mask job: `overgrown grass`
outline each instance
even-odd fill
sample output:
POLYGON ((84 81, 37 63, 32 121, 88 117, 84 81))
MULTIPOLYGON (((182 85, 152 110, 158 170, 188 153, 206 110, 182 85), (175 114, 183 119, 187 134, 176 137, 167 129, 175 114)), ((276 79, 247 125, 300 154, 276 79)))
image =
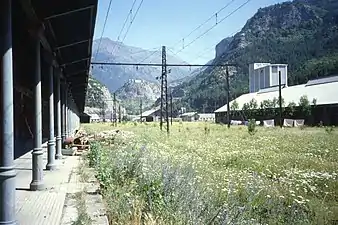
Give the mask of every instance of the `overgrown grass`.
POLYGON ((75 198, 76 202, 77 214, 77 219, 71 224, 74 225, 90 225, 92 224, 92 220, 88 214, 87 211, 85 199, 85 192, 79 192, 74 194, 73 198, 75 198))
MULTIPOLYGON (((77 219, 71 224, 73 225, 90 225, 92 224, 92 220, 88 213, 87 214, 86 195, 86 188, 83 189, 83 190, 72 195, 72 198, 74 198, 76 202, 77 215, 77 219)), ((89 176, 88 172, 86 168, 88 168, 85 158, 79 158, 80 162, 78 167, 77 169, 77 173, 79 176, 81 182, 87 182, 89 177, 89 176)))
MULTIPOLYGON (((255 135, 249 135, 247 128, 235 127, 228 129, 224 126, 193 123, 178 123, 173 126, 169 137, 156 126, 142 125, 126 125, 118 128, 134 132, 134 137, 122 136, 114 136, 114 145, 106 146, 101 143, 93 143, 89 157, 91 166, 95 167, 97 176, 101 183, 110 216, 111 224, 307 224, 334 224, 338 219, 338 190, 337 181, 338 139, 336 130, 328 132, 323 129, 308 128, 303 130, 295 128, 285 129, 274 128, 268 129, 257 127, 255 135)), ((96 125, 90 125, 86 128, 96 130, 96 125)), ((102 124, 99 129, 104 129, 102 124)))

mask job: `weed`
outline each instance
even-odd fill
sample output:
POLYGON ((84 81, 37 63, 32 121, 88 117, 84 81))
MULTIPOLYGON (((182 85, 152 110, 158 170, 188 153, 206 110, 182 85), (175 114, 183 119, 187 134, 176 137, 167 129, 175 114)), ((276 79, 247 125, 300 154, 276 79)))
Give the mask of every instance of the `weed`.
POLYGON ((213 131, 205 139, 204 123, 185 123, 190 132, 179 132, 181 126, 171 126, 170 138, 151 126, 130 126, 120 129, 127 129, 135 134, 132 138, 124 139, 122 135, 117 135, 112 145, 108 146, 106 142, 92 143, 99 149, 93 156, 97 176, 102 186, 111 224, 261 224, 329 224, 334 219, 338 193, 336 187, 338 153, 338 141, 334 135, 327 135, 322 130, 311 128, 304 130, 293 128, 283 130, 259 128, 259 132, 253 138, 249 138, 247 130, 234 127, 230 130, 225 127, 209 124, 213 131))
POLYGON ((251 135, 253 135, 257 132, 256 127, 256 123, 255 119, 249 119, 248 123, 247 127, 248 125, 248 133, 251 135))
POLYGON ((78 216, 76 220, 71 224, 73 225, 90 225, 92 224, 92 220, 88 214, 87 211, 86 203, 85 198, 85 192, 83 191, 75 194, 74 198, 76 199, 76 206, 78 214, 78 216))
POLYGON ((332 133, 334 130, 334 126, 325 126, 325 129, 326 133, 331 134, 332 134, 332 133))

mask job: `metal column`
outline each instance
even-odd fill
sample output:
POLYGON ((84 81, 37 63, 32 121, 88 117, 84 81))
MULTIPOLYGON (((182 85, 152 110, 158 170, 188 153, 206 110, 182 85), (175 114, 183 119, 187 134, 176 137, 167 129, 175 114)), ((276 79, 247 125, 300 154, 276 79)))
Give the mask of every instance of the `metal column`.
POLYGON ((69 105, 68 98, 68 88, 66 82, 65 83, 65 98, 64 96, 65 100, 65 129, 64 127, 65 131, 65 138, 68 138, 69 136, 68 130, 70 129, 68 129, 69 125, 69 115, 68 110, 69 112, 68 107, 69 109, 68 105, 69 107, 68 103, 69 105))
POLYGON ((54 126, 54 81, 53 83, 54 77, 54 73, 53 69, 54 69, 52 65, 48 65, 49 90, 49 138, 48 143, 47 160, 46 170, 53 170, 56 168, 55 159, 55 145, 54 126))
MULTIPOLYGON (((34 76, 35 76, 34 99, 34 110, 35 115, 34 138, 34 148, 32 154, 32 180, 30 185, 30 189, 34 191, 38 190, 42 190, 44 188, 43 179, 43 161, 42 138, 42 103, 41 80, 41 63, 40 56, 41 52, 40 45, 40 40, 36 37, 35 37, 33 45, 35 45, 35 71, 34 76)), ((39 32, 41 31, 36 31, 39 32)))
POLYGON ((0 133, 1 137, 0 138, 0 224, 12 225, 16 224, 15 219, 15 181, 16 173, 14 169, 14 117, 13 88, 12 39, 11 0, 2 0, 0 3, 0 100, 0 116, 1 120, 0 133))
POLYGON ((61 94, 62 92, 61 98, 62 98, 61 102, 62 106, 61 117, 61 130, 62 144, 65 140, 66 136, 65 132, 66 130, 65 125, 66 127, 66 120, 65 116, 66 112, 66 105, 65 100, 66 96, 65 98, 66 93, 65 84, 66 83, 62 82, 61 87, 61 94))
POLYGON ((60 89, 60 72, 58 72, 55 77, 56 79, 56 89, 55 93, 56 101, 56 123, 57 127, 56 144, 56 153, 55 158, 57 159, 61 159, 62 157, 62 144, 61 139, 62 141, 61 134, 61 128, 62 130, 61 121, 61 108, 60 89))

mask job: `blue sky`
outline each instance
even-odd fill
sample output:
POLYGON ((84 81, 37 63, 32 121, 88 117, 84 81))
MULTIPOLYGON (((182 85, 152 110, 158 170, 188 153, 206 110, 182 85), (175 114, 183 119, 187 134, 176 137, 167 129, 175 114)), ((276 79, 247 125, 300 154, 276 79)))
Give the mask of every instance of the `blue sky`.
MULTIPOLYGON (((163 45, 170 49, 169 53, 176 52, 182 49, 183 45, 182 39, 197 27, 213 15, 220 9, 232 0, 144 0, 142 5, 124 41, 124 44, 139 47, 146 49, 159 49, 163 45)), ((251 0, 249 3, 220 23, 208 33, 180 52, 177 56, 190 63, 204 63, 213 58, 215 54, 214 47, 219 41, 241 29, 248 19, 256 13, 258 9, 266 6, 285 1, 286 0, 251 0)), ((129 12, 134 0, 112 0, 111 7, 103 37, 108 37, 113 40, 117 40, 117 37, 129 12)), ((109 0, 99 0, 98 12, 97 17, 94 38, 100 38, 109 2, 109 0)), ((193 33, 185 39, 184 43, 188 44, 211 27, 216 23, 216 17, 193 33)), ((227 16, 248 0, 234 0, 228 7, 218 14, 218 21, 227 16)), ((121 40, 126 31, 131 18, 129 18, 128 22, 121 35, 121 40)), ((133 10, 133 15, 141 1, 137 0, 133 10)))

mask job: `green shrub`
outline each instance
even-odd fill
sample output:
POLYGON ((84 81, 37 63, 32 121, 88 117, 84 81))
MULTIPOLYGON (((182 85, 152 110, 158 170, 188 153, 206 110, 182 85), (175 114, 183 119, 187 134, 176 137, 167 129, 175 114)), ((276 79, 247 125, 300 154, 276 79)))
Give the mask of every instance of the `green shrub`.
POLYGON ((101 153, 99 153, 101 145, 97 142, 92 142, 90 146, 90 150, 87 155, 87 159, 89 160, 89 166, 91 167, 95 167, 97 166, 100 159, 99 158, 99 154, 101 153))
POLYGON ((334 126, 327 126, 326 125, 325 130, 328 134, 331 134, 334 130, 334 126))
POLYGON ((249 119, 248 122, 248 133, 251 135, 253 135, 257 132, 256 127, 256 123, 255 119, 249 119))

